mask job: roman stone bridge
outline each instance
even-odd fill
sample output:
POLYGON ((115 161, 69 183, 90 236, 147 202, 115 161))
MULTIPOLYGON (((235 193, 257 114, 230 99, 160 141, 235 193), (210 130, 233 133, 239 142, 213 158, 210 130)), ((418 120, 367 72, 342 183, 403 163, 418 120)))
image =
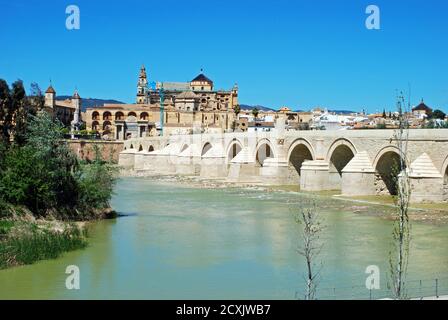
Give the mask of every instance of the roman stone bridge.
POLYGON ((448 129, 419 129, 409 130, 406 154, 400 154, 397 144, 396 131, 392 130, 297 131, 288 131, 277 128, 269 132, 181 135, 177 136, 137 138, 124 141, 124 148, 119 157, 119 164, 125 168, 134 170, 142 175, 194 175, 206 179, 223 179, 230 182, 247 182, 282 185, 287 184, 299 184, 302 191, 340 190, 343 195, 363 195, 396 194, 396 181, 400 156, 405 160, 411 181, 411 202, 437 202, 448 201, 448 129))

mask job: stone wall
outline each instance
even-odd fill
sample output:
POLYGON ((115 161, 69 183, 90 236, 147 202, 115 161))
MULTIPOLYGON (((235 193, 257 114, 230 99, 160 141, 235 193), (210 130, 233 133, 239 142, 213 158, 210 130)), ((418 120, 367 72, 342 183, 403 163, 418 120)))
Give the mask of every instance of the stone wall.
POLYGON ((102 156, 103 160, 108 160, 112 159, 113 161, 118 163, 120 152, 124 151, 123 150, 123 142, 113 141, 103 141, 81 140, 67 140, 68 144, 73 151, 78 155, 80 159, 92 160, 95 155, 94 149, 94 145, 98 146, 102 156))

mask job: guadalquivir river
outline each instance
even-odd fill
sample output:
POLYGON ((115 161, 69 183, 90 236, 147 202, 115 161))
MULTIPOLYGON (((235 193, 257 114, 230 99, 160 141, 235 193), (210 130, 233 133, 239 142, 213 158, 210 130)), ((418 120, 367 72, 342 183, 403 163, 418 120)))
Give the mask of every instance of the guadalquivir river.
MULTIPOLYGON (((88 248, 68 253, 55 260, 42 261, 32 265, 0 271, 0 298, 49 299, 294 299, 303 288, 304 260, 295 252, 299 241, 298 227, 291 209, 308 197, 294 192, 270 192, 254 189, 198 189, 170 182, 160 182, 135 178, 119 179, 112 205, 123 216, 114 221, 95 222, 90 229, 90 243, 88 248), (67 290, 65 286, 67 265, 77 265, 80 269, 80 290, 67 290)), ((318 204, 321 217, 325 219, 326 228, 322 236, 324 244, 319 260, 322 266, 317 298, 369 298, 369 292, 365 288, 365 270, 368 265, 380 266, 382 291, 387 291, 387 275, 392 223, 374 215, 385 208, 380 206, 372 206, 360 213, 354 213, 353 203, 319 196, 318 204)), ((416 279, 442 278, 448 275, 448 227, 413 222, 411 256, 409 264, 409 278, 416 279)), ((433 282, 424 282, 424 286, 431 287, 433 282)), ((373 297, 382 295, 376 290, 373 297)))

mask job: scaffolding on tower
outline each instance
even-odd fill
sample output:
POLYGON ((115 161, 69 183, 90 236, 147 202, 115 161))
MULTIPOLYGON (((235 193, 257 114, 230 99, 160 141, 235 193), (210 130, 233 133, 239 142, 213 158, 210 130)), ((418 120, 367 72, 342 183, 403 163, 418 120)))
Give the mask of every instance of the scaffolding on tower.
POLYGON ((160 130, 161 128, 160 136, 163 136, 164 118, 164 102, 165 94, 163 86, 163 82, 159 90, 160 104, 160 130))
MULTIPOLYGON (((161 82, 159 91, 160 105, 160 136, 163 136, 164 118, 164 106, 165 92, 163 86, 163 82, 162 84, 161 82)), ((155 93, 157 90, 157 86, 156 82, 152 81, 153 82, 148 83, 147 91, 150 95, 151 88, 155 93)))

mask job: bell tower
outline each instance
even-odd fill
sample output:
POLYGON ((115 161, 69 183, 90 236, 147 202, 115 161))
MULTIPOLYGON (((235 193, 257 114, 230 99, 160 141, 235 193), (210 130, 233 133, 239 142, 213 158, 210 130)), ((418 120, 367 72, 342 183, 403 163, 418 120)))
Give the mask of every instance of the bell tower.
POLYGON ((54 89, 51 84, 50 85, 46 91, 45 94, 45 104, 44 102, 45 107, 54 108, 55 104, 55 101, 56 93, 54 89))
POLYGON ((146 70, 144 65, 142 65, 139 76, 137 88, 137 98, 136 100, 137 104, 142 104, 147 103, 148 85, 147 75, 146 70))
POLYGON ((73 108, 75 109, 73 120, 73 123, 77 125, 80 123, 81 119, 81 114, 80 116, 81 110, 81 98, 79 95, 77 90, 75 90, 74 94, 71 100, 73 108))

